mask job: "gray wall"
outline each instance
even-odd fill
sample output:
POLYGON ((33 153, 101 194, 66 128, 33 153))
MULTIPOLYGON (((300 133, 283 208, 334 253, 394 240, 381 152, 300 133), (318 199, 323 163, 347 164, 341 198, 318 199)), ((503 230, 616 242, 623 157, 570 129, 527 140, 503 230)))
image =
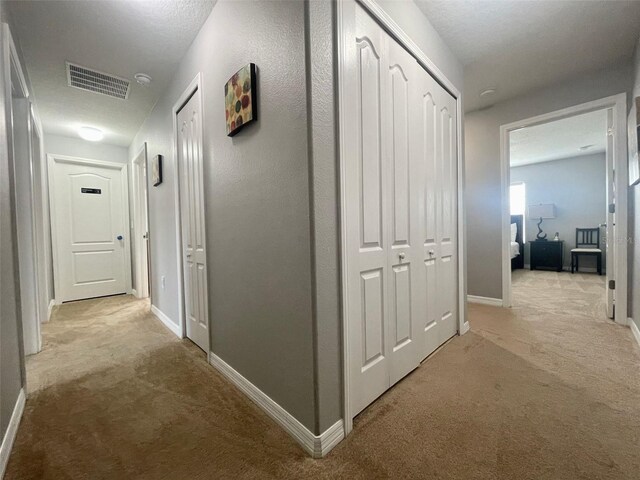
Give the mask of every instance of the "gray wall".
POLYGON ((616 94, 629 91, 632 72, 631 65, 621 65, 616 68, 612 67, 579 76, 535 92, 497 104, 492 107, 465 114, 466 204, 468 268, 468 294, 495 298, 502 298, 501 257, 501 183, 500 160, 500 126, 509 123, 616 94))
MULTIPOLYGON (((628 251, 629 255, 629 315, 640 329, 640 252, 638 248, 638 239, 640 239, 640 219, 637 218, 640 213, 640 185, 636 185, 629 188, 629 234, 631 239, 628 251)), ((632 98, 640 96, 640 39, 636 46, 634 62, 632 98)))
MULTIPOLYGON (((158 187, 149 187, 153 286, 152 303, 173 320, 178 320, 178 304, 174 204, 176 194, 174 187, 175 164, 172 149, 172 106, 198 72, 202 72, 205 127, 204 144, 208 269, 212 350, 314 432, 321 433, 342 416, 342 391, 338 201, 338 168, 336 152, 334 26, 334 5, 327 1, 301 2, 237 2, 220 0, 181 63, 178 72, 137 135, 129 151, 132 157, 146 140, 149 158, 157 154, 165 155, 164 183, 158 187), (232 73, 249 61, 258 66, 259 120, 232 139, 224 134, 223 86, 232 73), (240 25, 261 41, 234 44, 229 42, 240 25), (160 276, 166 276, 166 290, 161 288, 160 276)), ((462 69, 413 2, 405 2, 400 9, 393 1, 381 3, 432 59, 447 63, 440 67, 462 91, 462 69)))
MULTIPOLYGON (((524 182, 526 190, 526 205, 533 205, 543 203, 554 203, 556 207, 556 218, 543 220, 542 228, 551 240, 555 232, 559 232, 560 239, 564 241, 564 267, 570 268, 570 250, 575 247, 575 228, 594 227, 606 222, 606 160, 604 152, 595 154, 511 168, 511 182, 524 182)), ((527 241, 535 240, 538 231, 537 227, 538 219, 532 219, 526 215, 525 232, 527 241)), ((583 256, 580 260, 580 266, 595 268, 595 258, 583 256)), ((529 264, 530 251, 528 243, 525 247, 525 264, 529 264)), ((603 269, 607 263, 603 247, 603 269)), ((605 245, 601 236, 601 248, 605 245)))
MULTIPOLYGON (((0 437, 3 438, 15 406, 20 390, 24 384, 24 359, 22 341, 22 327, 20 314, 19 283, 17 256, 16 220, 14 211, 15 195, 12 179, 13 175, 12 160, 10 154, 12 150, 11 138, 9 134, 11 113, 11 101, 8 46, 1 42, 0 49, 0 113, 0 437)), ((0 21, 4 22, 8 21, 4 2, 0 2, 0 21)))
POLYGON ((310 429, 315 430, 309 194, 305 58, 304 3, 285 1, 255 2, 219 1, 182 61, 171 83, 154 108, 129 149, 133 156, 147 140, 149 158, 161 153, 165 159, 164 182, 158 187, 149 187, 152 264, 152 303, 174 321, 178 321, 178 299, 174 205, 176 194, 174 190, 175 161, 172 150, 172 106, 198 72, 202 72, 204 116, 204 176, 207 230, 209 297, 212 351, 258 387, 310 429), (232 138, 226 137, 223 86, 231 75, 247 62, 254 62, 258 69, 259 121, 232 138), (241 32, 250 32, 255 41, 231 41, 241 32), (160 278, 165 275, 167 288, 162 291, 160 278))

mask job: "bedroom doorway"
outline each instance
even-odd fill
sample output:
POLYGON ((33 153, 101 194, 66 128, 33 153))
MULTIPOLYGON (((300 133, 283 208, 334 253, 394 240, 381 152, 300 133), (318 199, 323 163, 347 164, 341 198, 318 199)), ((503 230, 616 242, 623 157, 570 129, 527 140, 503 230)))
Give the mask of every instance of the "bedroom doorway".
POLYGON ((503 303, 506 307, 539 301, 547 305, 562 305, 563 296, 582 293, 585 302, 595 299, 591 308, 626 325, 626 262, 627 208, 625 195, 615 197, 615 191, 626 191, 627 183, 625 94, 611 97, 514 123, 501 127, 503 179, 503 303))

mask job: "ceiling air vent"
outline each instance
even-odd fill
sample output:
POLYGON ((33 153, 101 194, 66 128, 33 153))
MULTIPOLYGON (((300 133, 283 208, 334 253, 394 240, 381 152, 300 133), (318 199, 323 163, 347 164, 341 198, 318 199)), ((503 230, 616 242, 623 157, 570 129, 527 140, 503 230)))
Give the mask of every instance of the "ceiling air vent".
POLYGON ((67 62, 67 70, 68 86, 117 98, 124 99, 128 98, 130 82, 125 79, 101 72, 67 62))

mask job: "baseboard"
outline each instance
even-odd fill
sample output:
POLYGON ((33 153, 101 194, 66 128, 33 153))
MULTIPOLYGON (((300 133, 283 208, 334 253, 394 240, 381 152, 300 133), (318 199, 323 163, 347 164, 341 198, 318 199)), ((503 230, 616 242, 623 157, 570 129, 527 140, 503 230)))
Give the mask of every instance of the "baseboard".
POLYGON ((637 325, 632 318, 628 318, 628 322, 631 330, 639 346, 640 346, 640 330, 637 325))
POLYGON ((53 309, 56 304, 55 299, 51 299, 48 305, 47 320, 45 321, 49 321, 51 318, 52 313, 53 309))
MULTIPOLYGON (((578 273, 597 273, 597 268, 593 267, 581 267, 579 272, 575 272, 578 273)), ((563 266, 562 271, 565 272, 571 272, 571 267, 569 266, 563 266)), ((530 265, 525 263, 524 268, 526 270, 530 270, 530 265)), ((545 269, 543 270, 538 270, 541 271, 550 271, 552 272, 556 270, 549 269, 545 269)), ((602 270, 603 277, 606 273, 605 269, 602 270)))
POLYGON ((468 321, 462 325, 462 326, 459 331, 459 335, 461 336, 468 332, 470 329, 470 325, 468 321))
POLYGON ((139 298, 138 294, 136 289, 133 289, 132 288, 131 293, 134 297, 139 298))
POLYGON ((472 295, 467 295, 467 301, 471 303, 475 303, 487 305, 503 307, 503 303, 502 299, 487 297, 472 295))
POLYGON ((319 436, 315 435, 288 412, 219 357, 210 351, 209 360, 210 364, 215 368, 237 387, 298 442, 306 452, 316 459, 324 456, 344 438, 344 428, 343 421, 339 420, 319 436))
POLYGON ((180 338, 184 337, 182 336, 182 330, 179 325, 175 324, 171 319, 154 305, 151 305, 151 311, 170 331, 180 338))
POLYGON ((24 389, 21 389, 19 394, 9 423, 0 447, 0 478, 3 478, 13 445, 23 413, 26 399, 25 396, 24 389))

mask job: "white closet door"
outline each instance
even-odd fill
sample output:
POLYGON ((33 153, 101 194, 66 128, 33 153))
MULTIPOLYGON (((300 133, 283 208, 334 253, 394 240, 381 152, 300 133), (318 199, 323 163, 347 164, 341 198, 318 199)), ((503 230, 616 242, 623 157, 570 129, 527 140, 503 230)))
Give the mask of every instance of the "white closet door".
POLYGON ((369 404, 389 387, 389 369, 387 329, 388 305, 387 299, 388 253, 388 185, 383 152, 386 147, 382 134, 383 120, 386 116, 387 103, 381 93, 387 90, 388 76, 382 58, 385 39, 383 32, 373 20, 358 7, 356 13, 356 35, 352 70, 357 122, 353 148, 353 155, 345 160, 347 173, 347 244, 349 263, 348 267, 349 349, 352 355, 350 364, 351 400, 352 410, 355 415, 369 404))
POLYGON ((393 40, 360 6, 355 6, 354 36, 345 51, 345 75, 352 122, 345 126, 344 186, 345 190, 344 218, 346 263, 345 268, 349 360, 349 399, 352 415, 358 413, 417 366, 421 360, 456 333, 456 239, 455 100, 436 83, 408 52, 393 40))
POLYGON ((419 126, 419 138, 415 145, 423 167, 422 195, 420 200, 424 213, 421 217, 423 274, 426 295, 420 298, 426 313, 422 320, 423 339, 422 360, 457 332, 457 314, 456 310, 457 288, 457 248, 456 229, 457 212, 456 121, 455 100, 424 70, 420 69, 418 101, 421 115, 416 119, 419 126))
POLYGON ((203 183, 203 166, 202 115, 200 109, 200 92, 198 89, 177 114, 177 132, 178 162, 180 185, 180 205, 182 229, 182 235, 186 329, 187 337, 207 353, 209 349, 208 311, 205 225, 203 183))
POLYGON ((388 78, 388 90, 384 93, 389 106, 383 133, 383 137, 388 139, 385 159, 387 167, 390 194, 388 204, 390 224, 388 282, 388 295, 389 310, 388 327, 390 370, 390 385, 396 383, 419 365, 419 351, 416 339, 418 335, 418 320, 423 312, 417 299, 422 293, 419 283, 421 259, 418 196, 420 185, 418 158, 410 145, 416 141, 416 127, 412 119, 419 113, 414 100, 417 91, 416 80, 418 65, 410 54, 385 34, 387 48, 385 65, 388 78))

